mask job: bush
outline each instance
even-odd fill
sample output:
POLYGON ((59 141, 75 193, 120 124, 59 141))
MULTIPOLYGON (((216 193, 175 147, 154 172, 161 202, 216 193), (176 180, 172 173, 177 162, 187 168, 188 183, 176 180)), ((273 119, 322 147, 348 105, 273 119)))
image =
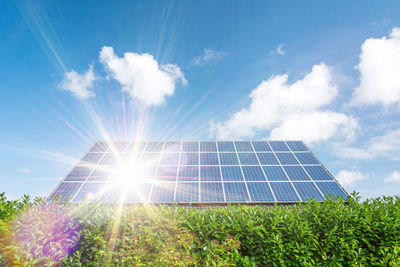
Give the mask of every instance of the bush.
POLYGON ((129 205, 123 207, 98 203, 82 205, 45 202, 39 199, 32 201, 26 195, 21 201, 7 201, 3 193, 0 197, 0 266, 22 265, 35 266, 214 266, 270 266, 361 265, 400 266, 400 197, 385 197, 368 200, 361 202, 355 193, 346 204, 340 199, 329 199, 321 203, 312 201, 292 206, 265 207, 261 206, 233 206, 199 209, 174 205, 173 206, 129 205))

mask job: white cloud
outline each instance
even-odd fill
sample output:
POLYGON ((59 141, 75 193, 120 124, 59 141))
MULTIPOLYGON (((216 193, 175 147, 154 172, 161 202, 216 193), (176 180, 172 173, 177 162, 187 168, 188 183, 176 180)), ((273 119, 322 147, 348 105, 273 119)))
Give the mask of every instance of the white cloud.
POLYGON ((388 177, 384 178, 384 181, 387 182, 393 182, 400 183, 400 172, 396 170, 394 172, 393 170, 393 174, 392 172, 388 177))
POLYGON ((77 98, 84 99, 90 98, 95 96, 95 93, 91 90, 96 79, 96 76, 93 71, 93 66, 91 65, 86 73, 80 74, 73 70, 66 73, 64 78, 60 85, 62 89, 66 90, 74 94, 77 98))
POLYGON ((284 44, 279 44, 276 48, 276 50, 271 52, 271 54, 274 54, 285 55, 285 51, 283 50, 284 44))
POLYGON ((18 169, 18 172, 26 174, 30 173, 32 171, 28 168, 20 168, 22 169, 18 169))
POLYGON ((217 62, 227 55, 228 53, 224 51, 217 51, 209 48, 205 48, 202 56, 197 56, 192 60, 191 65, 200 66, 202 66, 211 63, 215 63, 217 62))
POLYGON ((372 38, 365 40, 361 48, 360 62, 357 68, 360 73, 360 85, 355 90, 353 95, 352 104, 356 105, 373 104, 381 104, 385 106, 389 106, 400 102, 400 28, 393 28, 389 36, 376 39, 372 38))
POLYGON ((364 149, 359 148, 342 146, 342 144, 338 143, 334 143, 333 146, 333 153, 337 156, 341 158, 349 159, 353 159, 360 160, 369 159, 373 158, 373 155, 368 151, 364 149))
POLYGON ((365 179, 369 176, 358 171, 354 171, 342 170, 336 176, 336 178, 341 185, 350 185, 357 181, 360 181, 365 179))
POLYGON ((185 78, 183 73, 177 65, 173 64, 159 65, 152 55, 146 53, 140 54, 130 52, 126 52, 122 58, 118 57, 114 52, 113 48, 104 46, 100 53, 100 60, 111 74, 111 76, 121 84, 123 90, 127 92, 131 97, 140 101, 146 106, 163 104, 165 102, 165 98, 173 94, 175 90, 176 83, 180 82, 185 86, 187 85, 187 81, 185 78))
POLYGON ((225 123, 217 123, 211 122, 211 132, 219 138, 234 138, 249 137, 254 135, 260 131, 270 131, 270 138, 279 139, 301 139, 308 143, 315 143, 327 140, 335 136, 341 136, 347 139, 353 138, 358 127, 358 123, 353 117, 323 109, 327 105, 331 103, 336 97, 338 93, 337 88, 332 80, 330 68, 325 63, 313 66, 312 71, 302 79, 297 81, 292 84, 287 84, 288 79, 288 75, 280 75, 274 76, 264 81, 255 89, 250 94, 251 102, 249 106, 235 113, 225 123))

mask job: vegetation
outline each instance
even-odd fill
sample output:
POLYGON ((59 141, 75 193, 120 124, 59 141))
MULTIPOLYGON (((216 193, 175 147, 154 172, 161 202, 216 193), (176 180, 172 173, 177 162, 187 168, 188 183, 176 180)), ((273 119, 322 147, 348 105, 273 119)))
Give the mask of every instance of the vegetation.
POLYGON ((78 205, 55 203, 48 203, 40 199, 32 201, 26 195, 21 201, 8 201, 2 193, 0 197, 0 266, 200 266, 304 266, 327 265, 331 266, 356 265, 400 266, 400 197, 386 197, 367 200, 362 203, 355 193, 346 205, 341 199, 329 199, 322 203, 312 201, 294 206, 276 206, 272 208, 256 206, 233 206, 200 209, 180 206, 165 206, 137 205, 121 207, 116 205, 98 204, 78 205))

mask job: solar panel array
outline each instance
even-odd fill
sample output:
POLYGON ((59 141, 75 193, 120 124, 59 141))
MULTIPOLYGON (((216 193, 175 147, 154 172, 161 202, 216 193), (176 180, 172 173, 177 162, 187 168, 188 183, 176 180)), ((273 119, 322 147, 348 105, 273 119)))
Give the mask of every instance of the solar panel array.
POLYGON ((98 142, 93 145, 80 161, 51 193, 50 198, 58 197, 64 201, 68 199, 77 203, 98 201, 115 203, 119 202, 130 203, 287 203, 303 201, 313 198, 322 202, 327 195, 339 195, 347 200, 347 194, 320 162, 301 141, 190 141, 122 142, 98 142))

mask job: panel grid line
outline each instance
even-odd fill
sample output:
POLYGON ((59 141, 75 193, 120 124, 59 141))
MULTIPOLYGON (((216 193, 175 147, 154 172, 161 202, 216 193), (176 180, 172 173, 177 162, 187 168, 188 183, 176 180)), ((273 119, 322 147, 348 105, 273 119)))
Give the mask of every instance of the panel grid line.
POLYGON ((218 167, 219 169, 221 182, 222 190, 224 198, 224 202, 226 202, 226 196, 224 186, 224 182, 222 178, 222 172, 221 167, 220 163, 221 165, 219 154, 219 149, 218 144, 216 141, 216 146, 217 154, 219 165, 218 167))
MULTIPOLYGON (((252 202, 252 200, 247 184, 247 180, 245 178, 242 168, 242 164, 239 164, 242 175, 245 185, 247 193, 249 197, 249 201, 252 202)), ((236 146, 236 144, 234 141, 233 144, 234 142, 235 154, 239 162, 239 158, 236 146)), ((252 146, 253 150, 255 149, 252 146)), ((249 142, 250 144, 252 143, 250 142, 249 142)))

